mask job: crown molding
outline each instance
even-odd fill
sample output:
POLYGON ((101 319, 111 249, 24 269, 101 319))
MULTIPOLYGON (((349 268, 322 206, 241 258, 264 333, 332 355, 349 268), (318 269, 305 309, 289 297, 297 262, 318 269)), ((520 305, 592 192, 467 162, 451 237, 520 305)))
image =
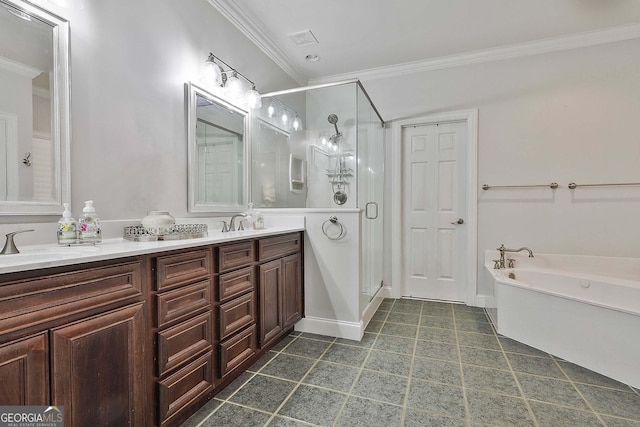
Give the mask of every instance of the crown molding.
POLYGON ((237 6, 233 0, 206 0, 217 10, 273 61, 288 75, 299 84, 306 84, 307 78, 289 61, 287 57, 272 39, 246 14, 237 6))
POLYGON ((26 77, 32 79, 39 75, 42 71, 38 69, 21 63, 10 59, 5 57, 0 56, 0 69, 3 69, 18 75, 26 77))
POLYGON ((405 63, 391 66, 368 69, 309 80, 308 84, 318 84, 338 80, 357 78, 362 81, 396 77, 422 72, 514 58, 606 44, 640 38, 640 23, 627 25, 573 34, 566 36, 544 39, 454 55, 419 61, 405 63))

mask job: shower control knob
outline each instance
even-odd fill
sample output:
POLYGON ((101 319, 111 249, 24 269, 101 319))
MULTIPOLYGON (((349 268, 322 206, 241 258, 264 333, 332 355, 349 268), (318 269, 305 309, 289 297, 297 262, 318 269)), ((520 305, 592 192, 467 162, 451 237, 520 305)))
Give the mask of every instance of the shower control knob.
POLYGON ((461 218, 460 217, 457 221, 453 222, 450 223, 452 224, 464 224, 464 220, 461 218))

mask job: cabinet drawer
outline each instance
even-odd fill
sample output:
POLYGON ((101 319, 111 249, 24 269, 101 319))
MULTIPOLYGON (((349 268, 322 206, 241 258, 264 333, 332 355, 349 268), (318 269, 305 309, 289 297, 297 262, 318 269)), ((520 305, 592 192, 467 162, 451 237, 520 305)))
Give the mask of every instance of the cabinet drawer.
POLYGON ((211 307, 212 303, 211 288, 211 280, 205 280, 197 283, 156 295, 157 309, 157 326, 160 328, 185 319, 202 310, 211 307))
POLYGON ((301 245, 301 233, 292 233, 290 234, 262 239, 258 241, 258 250, 259 260, 262 261, 283 256, 292 253, 300 251, 301 245))
POLYGON ((178 366, 182 365, 190 359, 206 351, 212 351, 212 329, 213 321, 211 312, 208 312, 158 333, 158 371, 161 376, 178 366))
POLYGON ((235 244, 220 246, 218 250, 219 267, 220 271, 228 270, 249 265, 255 261, 255 253, 253 241, 249 241, 235 244))
POLYGON ((255 320, 255 307, 254 292, 239 297, 219 306, 219 328, 220 340, 223 340, 251 323, 255 320))
POLYGON ((218 300, 222 302, 243 294, 254 289, 254 267, 248 267, 232 272, 219 275, 218 300))
POLYGON ((226 376, 245 361, 252 357, 256 353, 257 341, 256 326, 253 325, 219 344, 221 368, 219 374, 220 378, 226 376))
POLYGON ((212 265, 211 249, 202 249, 174 255, 158 257, 156 261, 156 290, 163 290, 172 288, 195 281, 209 278, 213 272, 212 265))
POLYGON ((10 337, 12 332, 20 330, 23 334, 41 328, 37 326, 45 323, 49 326, 60 324, 68 317, 76 318, 85 313, 97 313, 99 309, 142 299, 142 261, 137 260, 130 262, 123 262, 102 267, 87 268, 69 272, 34 277, 29 273, 23 278, 3 283, 0 287, 0 316, 1 334, 10 337))
POLYGON ((210 392, 213 388, 213 373, 214 369, 213 357, 213 353, 209 352, 178 371, 164 380, 159 382, 159 413, 161 426, 171 425, 172 418, 176 417, 181 411, 188 407, 190 403, 210 392))

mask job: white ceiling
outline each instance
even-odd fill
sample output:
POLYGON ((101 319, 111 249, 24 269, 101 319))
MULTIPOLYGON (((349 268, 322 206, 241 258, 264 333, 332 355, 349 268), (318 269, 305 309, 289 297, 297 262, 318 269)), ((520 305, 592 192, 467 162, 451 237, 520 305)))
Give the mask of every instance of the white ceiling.
POLYGON ((640 0, 207 0, 251 39, 293 78, 301 84, 333 79, 337 77, 352 77, 428 68, 438 65, 535 53, 640 37, 640 0), (287 35, 310 29, 320 43, 301 47, 297 46, 287 35), (320 61, 311 63, 305 60, 307 54, 320 55, 320 61))

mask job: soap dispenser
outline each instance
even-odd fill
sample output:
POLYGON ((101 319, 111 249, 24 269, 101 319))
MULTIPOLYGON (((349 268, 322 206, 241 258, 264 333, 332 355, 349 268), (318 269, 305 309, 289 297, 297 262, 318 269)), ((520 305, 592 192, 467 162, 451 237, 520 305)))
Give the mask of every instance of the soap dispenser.
POLYGON ((81 243, 90 243, 94 244, 99 243, 102 241, 101 231, 98 217, 97 217, 95 209, 93 206, 93 200, 85 201, 85 206, 83 209, 83 214, 79 220, 79 239, 81 243))
POLYGON ((255 230, 260 230, 264 228, 264 218, 262 214, 260 212, 253 209, 253 205, 251 202, 249 205, 249 209, 248 214, 250 215, 251 219, 250 223, 255 230))
POLYGON ((70 245, 76 243, 77 237, 77 232, 76 223, 75 219, 71 217, 71 213, 69 209, 69 203, 63 203, 64 211, 62 215, 58 222, 58 227, 57 236, 59 245, 70 245))

